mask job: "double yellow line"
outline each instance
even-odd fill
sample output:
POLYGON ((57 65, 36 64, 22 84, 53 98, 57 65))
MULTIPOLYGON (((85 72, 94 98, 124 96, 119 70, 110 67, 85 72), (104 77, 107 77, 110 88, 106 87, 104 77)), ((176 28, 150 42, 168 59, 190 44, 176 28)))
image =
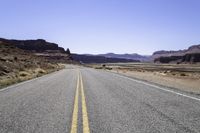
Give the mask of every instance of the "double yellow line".
POLYGON ((83 87, 83 83, 82 76, 80 72, 78 72, 78 75, 77 84, 75 98, 74 103, 74 107, 72 119, 71 129, 71 133, 77 133, 78 123, 78 113, 79 109, 78 111, 79 105, 79 91, 81 91, 81 96, 82 108, 82 112, 83 128, 83 133, 90 133, 89 124, 87 110, 86 104, 84 91, 83 87))

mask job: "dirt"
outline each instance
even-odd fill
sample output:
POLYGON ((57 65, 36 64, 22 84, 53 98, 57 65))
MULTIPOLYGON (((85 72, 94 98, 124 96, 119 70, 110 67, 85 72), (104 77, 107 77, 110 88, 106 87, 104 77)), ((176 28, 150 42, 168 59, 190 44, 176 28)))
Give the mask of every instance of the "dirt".
POLYGON ((12 45, 0 42, 0 88, 2 88, 12 84, 17 83, 22 81, 31 79, 51 72, 56 71, 63 68, 63 66, 57 63, 53 63, 49 60, 43 57, 37 56, 30 52, 22 50, 12 46, 12 45))
POLYGON ((183 77, 178 77, 167 75, 163 73, 155 72, 149 72, 145 71, 141 72, 137 71, 131 71, 115 70, 111 70, 129 76, 131 76, 140 79, 144 80, 158 84, 179 89, 189 92, 191 92, 195 93, 200 94, 200 80, 199 78, 183 77))
POLYGON ((165 86, 174 88, 192 93, 199 94, 200 94, 200 64, 179 64, 181 65, 173 64, 164 64, 144 63, 138 63, 130 64, 126 63, 120 64, 107 64, 106 66, 110 68, 110 71, 115 72, 129 76, 139 79, 158 84, 165 86))

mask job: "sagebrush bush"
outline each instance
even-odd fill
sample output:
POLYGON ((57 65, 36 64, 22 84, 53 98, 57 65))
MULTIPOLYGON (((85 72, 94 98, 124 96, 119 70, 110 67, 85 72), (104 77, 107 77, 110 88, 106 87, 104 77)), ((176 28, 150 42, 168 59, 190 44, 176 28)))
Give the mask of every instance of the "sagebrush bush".
POLYGON ((23 71, 19 73, 19 76, 24 77, 28 76, 29 74, 27 72, 23 71))

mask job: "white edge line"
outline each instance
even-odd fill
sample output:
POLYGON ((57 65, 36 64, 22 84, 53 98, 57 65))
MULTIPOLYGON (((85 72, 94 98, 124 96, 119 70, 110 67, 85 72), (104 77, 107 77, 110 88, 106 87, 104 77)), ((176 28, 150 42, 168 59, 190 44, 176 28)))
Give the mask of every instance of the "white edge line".
POLYGON ((113 74, 114 74, 120 77, 129 79, 130 80, 135 81, 135 82, 144 84, 158 89, 168 92, 181 96, 189 98, 195 100, 200 101, 200 99, 195 97, 189 96, 178 92, 167 89, 165 89, 161 87, 155 85, 142 81, 134 79, 121 75, 119 75, 119 74, 114 72, 113 74))

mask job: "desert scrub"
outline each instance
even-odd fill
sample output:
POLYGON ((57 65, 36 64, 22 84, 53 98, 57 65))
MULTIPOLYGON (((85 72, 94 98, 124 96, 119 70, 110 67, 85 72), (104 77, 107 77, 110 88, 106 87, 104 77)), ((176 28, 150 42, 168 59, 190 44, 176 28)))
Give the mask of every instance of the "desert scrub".
POLYGON ((103 69, 103 67, 95 67, 95 69, 103 69))
POLYGON ((59 66, 57 69, 56 67, 53 69, 44 69, 40 68, 32 69, 34 68, 30 69, 27 69, 23 71, 16 71, 11 74, 11 72, 9 76, 7 74, 3 76, 0 76, 0 89, 10 85, 18 83, 24 81, 29 80, 34 78, 39 77, 46 74, 53 72, 54 72, 63 68, 64 68, 63 66, 59 66))
POLYGON ((8 78, 0 79, 0 89, 4 87, 9 86, 9 85, 17 83, 22 81, 22 80, 18 78, 14 78, 6 77, 8 78))
POLYGON ((184 73, 181 73, 180 76, 188 76, 184 73))
POLYGON ((112 68, 110 67, 106 67, 107 70, 112 70, 112 68))
POLYGON ((47 73, 44 69, 38 68, 34 70, 34 71, 36 75, 36 77, 38 77, 42 75, 47 73))
POLYGON ((21 71, 20 73, 19 71, 19 76, 24 77, 31 75, 29 73, 25 71, 21 71))

